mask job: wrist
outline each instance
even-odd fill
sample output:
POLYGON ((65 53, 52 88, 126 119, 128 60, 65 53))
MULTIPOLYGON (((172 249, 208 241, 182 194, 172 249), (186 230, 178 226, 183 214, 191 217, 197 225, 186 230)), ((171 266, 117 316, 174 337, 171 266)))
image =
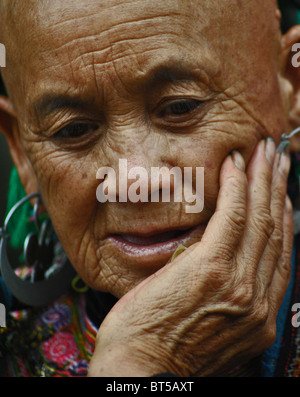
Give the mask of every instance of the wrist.
POLYGON ((162 373, 169 372, 170 370, 164 367, 158 360, 154 360, 149 356, 137 348, 130 348, 126 346, 116 346, 112 347, 108 347, 104 349, 100 353, 96 351, 90 363, 88 374, 89 377, 151 377, 157 374, 162 373))

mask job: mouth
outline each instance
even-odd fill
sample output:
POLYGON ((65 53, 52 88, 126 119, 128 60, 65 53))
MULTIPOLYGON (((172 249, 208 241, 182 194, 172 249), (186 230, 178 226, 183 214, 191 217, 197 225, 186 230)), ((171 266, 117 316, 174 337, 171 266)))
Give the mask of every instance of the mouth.
POLYGON ((163 231, 156 231, 145 233, 146 232, 134 233, 118 234, 110 236, 109 239, 119 251, 128 258, 129 256, 133 261, 136 259, 139 266, 148 265, 154 266, 158 265, 160 266, 166 263, 170 258, 180 243, 187 247, 200 240, 204 232, 206 225, 201 224, 199 225, 187 228, 181 228, 163 231))
POLYGON ((173 230, 159 233, 155 234, 145 235, 129 234, 125 234, 121 236, 118 237, 121 238, 126 242, 133 245, 142 246, 150 246, 164 243, 169 241, 178 239, 179 238, 184 236, 184 234, 186 234, 192 229, 190 229, 186 231, 178 230, 173 230))

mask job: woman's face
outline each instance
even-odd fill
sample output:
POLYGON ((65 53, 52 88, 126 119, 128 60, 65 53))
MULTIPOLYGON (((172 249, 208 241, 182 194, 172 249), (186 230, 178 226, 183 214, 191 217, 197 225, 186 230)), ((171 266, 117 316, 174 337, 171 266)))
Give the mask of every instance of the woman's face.
MULTIPOLYGON (((215 207, 219 186, 219 171, 225 156, 237 148, 248 161, 259 139, 272 135, 278 142, 286 127, 287 90, 281 72, 279 20, 274 1, 251 1, 213 0, 203 1, 169 0, 133 1, 101 0, 66 0, 62 1, 40 1, 38 6, 31 1, 28 10, 17 9, 18 24, 10 22, 10 40, 7 44, 8 62, 5 79, 17 113, 21 146, 35 171, 29 177, 36 182, 59 237, 73 265, 84 280, 95 289, 109 291, 119 298, 146 277, 165 265, 180 242, 188 246, 199 240, 215 207), (205 167, 204 211, 193 214, 186 213, 184 203, 164 202, 127 203, 117 202, 98 203, 96 191, 101 181, 95 177, 99 167, 111 166, 119 177, 119 159, 126 159, 128 168, 139 166, 150 172, 151 167, 205 167)), ((128 189, 134 181, 128 180, 128 189)))

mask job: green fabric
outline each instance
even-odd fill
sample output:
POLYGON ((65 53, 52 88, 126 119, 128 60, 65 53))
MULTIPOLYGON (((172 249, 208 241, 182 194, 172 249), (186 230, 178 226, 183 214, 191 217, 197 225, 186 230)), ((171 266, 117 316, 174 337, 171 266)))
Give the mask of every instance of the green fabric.
MULTIPOLYGON (((8 229, 7 231, 10 236, 9 244, 14 248, 21 248, 27 235, 31 232, 36 232, 36 228, 34 223, 29 221, 30 217, 32 216, 33 208, 30 202, 26 202, 19 208, 15 214, 11 219, 8 225, 8 229)), ((15 167, 11 171, 8 191, 7 204, 7 215, 10 209, 20 200, 26 196, 25 191, 22 185, 17 171, 15 167)))
POLYGON ((292 26, 300 23, 300 0, 278 0, 279 8, 281 9, 282 15, 282 31, 285 32, 291 28, 292 26))

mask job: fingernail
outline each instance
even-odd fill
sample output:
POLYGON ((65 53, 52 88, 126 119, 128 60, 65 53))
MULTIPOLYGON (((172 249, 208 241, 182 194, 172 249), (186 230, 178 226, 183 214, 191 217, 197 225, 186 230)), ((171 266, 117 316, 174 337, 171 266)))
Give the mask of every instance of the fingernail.
POLYGON ((180 244, 179 245, 173 254, 171 261, 171 262, 184 251, 187 249, 184 245, 180 244))
POLYGON ((244 160, 242 156, 237 150, 233 151, 231 155, 232 157, 233 162, 238 169, 244 172, 245 170, 245 164, 244 160))
POLYGON ((270 137, 269 136, 266 140, 265 147, 265 154, 268 161, 271 165, 273 165, 274 159, 276 152, 276 145, 274 139, 270 137))
POLYGON ((285 152, 281 153, 278 166, 279 173, 286 179, 288 177, 290 169, 291 163, 289 154, 285 152))
POLYGON ((285 204, 285 208, 287 212, 293 212, 293 206, 291 201, 289 197, 287 196, 286 195, 285 204))

